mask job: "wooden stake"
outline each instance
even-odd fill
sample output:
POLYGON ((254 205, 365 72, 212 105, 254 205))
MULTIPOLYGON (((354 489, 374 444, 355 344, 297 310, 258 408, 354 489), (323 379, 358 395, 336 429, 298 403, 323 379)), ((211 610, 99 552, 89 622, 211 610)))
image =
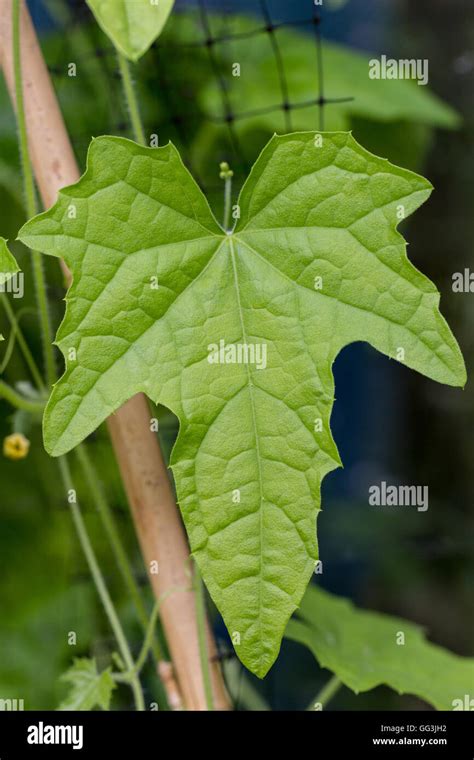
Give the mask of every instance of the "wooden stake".
MULTIPOLYGON (((181 695, 186 708, 192 710, 205 710, 206 706, 198 646, 195 595, 191 588, 192 580, 188 544, 175 502, 172 488, 156 435, 150 431, 150 412, 146 398, 141 393, 131 399, 107 421, 132 513, 144 560, 156 598, 161 600, 160 613, 181 695), (149 574, 152 562, 158 562, 159 574, 149 574)), ((79 180, 79 171, 48 71, 27 9, 23 3, 21 22, 21 50, 24 96, 30 154, 37 183, 45 209, 55 202, 59 189, 79 180)), ((12 0, 0 0, 0 62, 11 98, 14 103, 14 85, 12 51, 12 0)), ((219 666, 215 660, 216 650, 212 635, 208 627, 208 644, 215 709, 231 709, 219 666)), ((62 263, 67 279, 71 277, 67 267, 62 263)))

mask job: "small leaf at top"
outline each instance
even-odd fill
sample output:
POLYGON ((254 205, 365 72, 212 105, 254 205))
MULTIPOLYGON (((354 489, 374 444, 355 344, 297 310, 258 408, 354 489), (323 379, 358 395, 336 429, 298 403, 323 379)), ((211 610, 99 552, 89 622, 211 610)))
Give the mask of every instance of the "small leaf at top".
POLYGON ((130 0, 86 0, 96 19, 101 28, 121 53, 131 60, 136 61, 144 54, 160 34, 169 16, 175 0, 130 0))
POLYGON ((421 628, 405 620, 391 616, 359 609, 346 599, 338 598, 310 584, 295 618, 290 621, 285 636, 308 647, 321 666, 334 672, 342 682, 356 693, 362 692, 386 684, 401 694, 414 694, 440 710, 463 709, 465 695, 472 693, 472 686, 474 682, 474 658, 461 657, 427 641, 421 628))
POLYGON ((72 666, 61 676, 62 680, 72 685, 70 691, 57 710, 62 711, 88 711, 98 707, 105 711, 109 710, 112 693, 116 686, 111 674, 112 669, 108 668, 99 673, 94 659, 84 658, 76 658, 72 666))
POLYGON ((300 601, 317 561, 316 523, 322 478, 341 463, 329 426, 334 397, 333 362, 344 345, 361 340, 435 380, 455 386, 465 383, 465 367, 458 345, 438 309, 439 295, 434 285, 409 262, 397 225, 429 197, 431 186, 427 180, 367 152, 347 133, 298 133, 273 137, 258 158, 241 192, 237 206, 240 216, 232 233, 226 233, 216 221, 202 193, 171 144, 161 148, 145 148, 123 138, 103 137, 91 142, 86 173, 77 184, 62 190, 54 207, 24 225, 19 238, 33 249, 64 257, 74 276, 57 342, 66 358, 66 372, 54 389, 44 417, 45 446, 55 457, 73 448, 130 397, 140 391, 172 410, 180 420, 180 431, 171 459, 179 500, 192 549, 209 590, 226 623, 241 661, 257 675, 264 676, 277 656, 286 623, 300 601))

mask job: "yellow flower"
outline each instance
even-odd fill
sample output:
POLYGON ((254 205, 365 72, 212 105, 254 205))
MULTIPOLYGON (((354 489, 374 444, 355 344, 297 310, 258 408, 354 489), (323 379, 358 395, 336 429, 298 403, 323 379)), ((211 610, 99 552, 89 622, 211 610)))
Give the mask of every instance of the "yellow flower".
POLYGON ((6 437, 3 442, 3 453, 6 458, 16 461, 27 457, 30 446, 30 442, 22 433, 15 433, 6 437))

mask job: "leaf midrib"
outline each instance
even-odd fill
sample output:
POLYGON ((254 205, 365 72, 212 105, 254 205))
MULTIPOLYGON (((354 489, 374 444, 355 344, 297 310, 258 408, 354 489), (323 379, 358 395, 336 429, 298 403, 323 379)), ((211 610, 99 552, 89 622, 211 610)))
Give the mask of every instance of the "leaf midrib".
MULTIPOLYGON (((263 506, 264 502, 263 481, 258 429, 253 391, 253 385, 249 365, 246 364, 249 397, 250 401, 252 421, 254 433, 260 497, 259 520, 259 541, 260 547, 259 558, 258 615, 259 639, 263 642, 262 633, 262 596, 263 574, 264 535, 263 514, 263 506)), ((247 336, 240 296, 240 291, 236 261, 233 240, 233 235, 228 235, 231 255, 239 316, 241 325, 243 342, 247 343, 247 336)), ((261 666, 264 655, 260 654, 259 665, 261 666)))

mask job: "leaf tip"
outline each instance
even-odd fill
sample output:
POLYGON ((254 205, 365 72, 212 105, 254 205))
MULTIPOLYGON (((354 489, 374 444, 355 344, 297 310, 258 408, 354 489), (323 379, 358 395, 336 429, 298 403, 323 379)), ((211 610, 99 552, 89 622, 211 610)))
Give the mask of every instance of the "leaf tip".
POLYGON ((464 364, 462 371, 459 373, 457 387, 458 387, 463 391, 465 390, 467 383, 468 378, 466 369, 464 364))

